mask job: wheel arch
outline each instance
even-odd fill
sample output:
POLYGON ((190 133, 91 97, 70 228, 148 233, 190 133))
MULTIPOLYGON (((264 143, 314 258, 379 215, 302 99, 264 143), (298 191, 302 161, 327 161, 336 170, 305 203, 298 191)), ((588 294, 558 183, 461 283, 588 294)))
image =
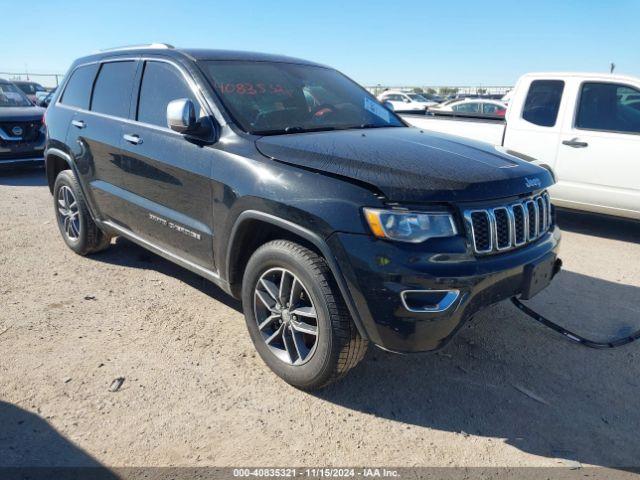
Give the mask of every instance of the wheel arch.
POLYGON ((324 258, 328 265, 360 335, 367 340, 367 335, 347 286, 345 279, 326 241, 317 234, 306 228, 290 221, 271 214, 255 210, 246 210, 238 216, 232 228, 227 245, 225 269, 226 279, 234 296, 239 299, 244 269, 253 252, 260 246, 274 239, 286 239, 297 242, 314 251, 324 258))
POLYGON ((61 170, 70 169, 73 173, 78 181, 78 185, 83 196, 90 215, 93 220, 97 221, 96 211, 81 180, 77 166, 72 156, 64 151, 57 148, 49 148, 45 150, 45 168, 49 189, 52 195, 54 188, 56 179, 61 170))
POLYGON ((63 151, 56 148, 48 148, 45 153, 45 166, 48 185, 51 194, 53 192, 54 186, 57 175, 63 170, 68 169, 75 171, 75 165, 71 156, 63 151))

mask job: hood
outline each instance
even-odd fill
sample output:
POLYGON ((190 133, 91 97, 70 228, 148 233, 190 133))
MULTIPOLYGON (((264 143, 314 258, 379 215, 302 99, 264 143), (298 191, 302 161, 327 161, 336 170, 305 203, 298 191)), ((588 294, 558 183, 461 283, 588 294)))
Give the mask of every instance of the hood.
POLYGON ((382 192, 390 201, 409 202, 440 201, 447 202, 480 201, 519 195, 550 186, 554 181, 547 170, 501 152, 491 145, 447 135, 424 132, 416 128, 391 127, 385 128, 320 132, 262 137, 256 141, 257 148, 263 155, 282 162, 352 179, 373 186, 382 192))
POLYGON ((41 120, 45 112, 44 108, 33 106, 28 106, 26 107, 0 107, 0 122, 9 122, 26 121, 41 120))

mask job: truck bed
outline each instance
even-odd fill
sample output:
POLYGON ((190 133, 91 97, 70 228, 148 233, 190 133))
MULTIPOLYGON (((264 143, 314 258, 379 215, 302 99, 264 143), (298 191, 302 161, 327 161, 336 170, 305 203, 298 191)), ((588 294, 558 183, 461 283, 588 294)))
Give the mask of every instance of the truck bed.
POLYGON ((493 118, 483 118, 453 115, 449 116, 437 115, 438 116, 424 115, 401 114, 400 116, 408 123, 419 128, 458 136, 488 143, 495 145, 502 145, 506 124, 505 119, 493 118))

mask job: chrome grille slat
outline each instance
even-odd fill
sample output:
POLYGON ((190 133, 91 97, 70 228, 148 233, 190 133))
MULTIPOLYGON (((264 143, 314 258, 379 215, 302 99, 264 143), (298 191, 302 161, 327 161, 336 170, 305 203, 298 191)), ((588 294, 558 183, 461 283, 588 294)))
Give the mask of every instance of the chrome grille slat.
POLYGON ((510 206, 510 210, 512 213, 514 224, 514 236, 513 240, 515 247, 520 246, 526 243, 527 237, 527 217, 525 213, 525 209, 523 204, 519 203, 510 206))
POLYGON ((545 202, 546 207, 547 211, 547 217, 546 215, 547 221, 547 227, 548 227, 552 224, 552 220, 551 203, 549 193, 545 192, 540 196, 542 196, 545 202))
POLYGON ((539 236, 546 231, 547 216, 546 215, 546 203, 542 197, 538 197, 535 199, 538 210, 538 236, 539 236))
POLYGON ((537 204, 534 200, 530 200, 526 202, 526 208, 527 212, 528 222, 527 238, 529 242, 534 240, 537 238, 538 230, 538 217, 537 204))
POLYGON ((493 231, 495 232, 495 243, 497 250, 506 250, 511 248, 512 242, 512 229, 510 221, 510 217, 508 213, 508 209, 505 207, 499 207, 492 209, 491 213, 495 223, 495 227, 493 231))
POLYGON ((464 211, 464 217, 474 252, 478 254, 487 254, 503 252, 514 249, 535 241, 548 231, 552 224, 551 207, 550 197, 546 191, 541 194, 527 198, 515 203, 484 208, 464 211))
POLYGON ((471 210, 465 212, 465 220, 471 232, 474 250, 478 253, 490 253, 493 249, 493 239, 490 215, 487 210, 471 210))

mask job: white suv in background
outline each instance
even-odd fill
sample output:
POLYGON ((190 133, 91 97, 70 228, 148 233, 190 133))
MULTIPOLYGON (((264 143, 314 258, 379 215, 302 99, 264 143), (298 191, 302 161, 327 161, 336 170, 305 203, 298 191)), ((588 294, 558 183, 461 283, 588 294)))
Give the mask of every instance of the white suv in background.
POLYGON ((376 97, 382 102, 388 102, 396 112, 418 112, 422 113, 426 111, 428 107, 435 105, 437 103, 423 98, 420 94, 392 90, 388 90, 376 97))

